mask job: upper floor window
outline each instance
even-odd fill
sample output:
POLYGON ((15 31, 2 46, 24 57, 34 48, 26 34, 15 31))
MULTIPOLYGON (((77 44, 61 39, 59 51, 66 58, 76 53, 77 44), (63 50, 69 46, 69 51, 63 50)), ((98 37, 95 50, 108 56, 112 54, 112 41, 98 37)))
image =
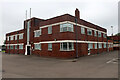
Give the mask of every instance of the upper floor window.
POLYGON ((88 35, 92 35, 92 30, 91 29, 87 29, 87 33, 88 35))
POLYGON ((42 28, 40 28, 40 35, 42 35, 42 28))
POLYGON ((10 35, 10 40, 13 40, 14 38, 13 34, 11 37, 10 35))
POLYGON ((98 32, 98 37, 101 37, 101 32, 98 32))
POLYGON ((7 36, 7 41, 9 41, 9 36, 7 36))
POLYGON ((70 42, 63 42, 61 43, 60 44, 60 50, 67 51, 74 50, 74 43, 70 42))
POLYGON ((15 35, 15 40, 17 40, 17 35, 15 35))
POLYGON ((48 43, 48 50, 52 50, 52 43, 48 43))
POLYGON ((37 50, 41 50, 41 44, 39 42, 38 44, 34 44, 34 49, 37 50))
POLYGON ((97 36, 97 32, 98 31, 94 30, 94 36, 97 36))
POLYGON ((102 48, 102 43, 99 43, 99 48, 102 48))
POLYGON ((62 23, 64 24, 60 24, 60 32, 64 32, 68 31, 73 32, 74 31, 73 28, 73 24, 67 23, 62 23))
POLYGON ((81 27, 81 34, 85 34, 85 28, 81 27))
POLYGON ((39 37, 40 35, 40 30, 36 30, 35 32, 34 30, 34 37, 39 37))
POLYGON ((49 26, 48 29, 48 34, 52 34, 52 26, 49 26))
POLYGON ((106 38, 106 34, 103 33, 103 37, 106 38))
POLYGON ((19 39, 23 39, 23 33, 21 34, 19 34, 19 39))

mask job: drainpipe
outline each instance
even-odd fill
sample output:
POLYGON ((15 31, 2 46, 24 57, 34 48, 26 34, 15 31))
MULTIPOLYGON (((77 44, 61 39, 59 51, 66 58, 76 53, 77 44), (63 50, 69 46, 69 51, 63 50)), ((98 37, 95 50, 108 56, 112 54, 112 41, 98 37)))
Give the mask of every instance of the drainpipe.
POLYGON ((78 40, 77 27, 77 17, 75 17, 75 24, 76 22, 75 28, 75 32, 76 44, 76 57, 74 58, 78 58, 78 45, 77 40, 78 40))

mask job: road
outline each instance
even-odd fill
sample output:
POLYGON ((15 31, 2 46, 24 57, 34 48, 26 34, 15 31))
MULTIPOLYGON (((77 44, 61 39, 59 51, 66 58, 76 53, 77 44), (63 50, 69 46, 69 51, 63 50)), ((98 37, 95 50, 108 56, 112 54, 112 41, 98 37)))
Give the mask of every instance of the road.
POLYGON ((73 59, 63 59, 49 58, 34 56, 33 55, 29 56, 22 55, 18 54, 13 54, 0 53, 1 54, 2 54, 2 64, 3 72, 2 74, 3 78, 117 78, 118 76, 118 51, 111 51, 113 52, 98 54, 89 56, 81 57, 75 62, 74 63, 73 59))

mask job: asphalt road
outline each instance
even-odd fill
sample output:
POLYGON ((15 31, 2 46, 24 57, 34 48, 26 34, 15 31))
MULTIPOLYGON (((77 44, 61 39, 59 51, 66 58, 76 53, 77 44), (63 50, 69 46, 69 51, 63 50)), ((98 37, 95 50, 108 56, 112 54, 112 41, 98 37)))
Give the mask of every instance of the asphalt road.
POLYGON ((3 70, 2 77, 5 78, 117 78, 118 76, 118 57, 118 51, 112 51, 114 52, 105 53, 94 55, 89 56, 81 57, 75 62, 73 62, 73 59, 63 59, 47 58, 35 56, 28 56, 17 54, 7 54, 3 53, 2 56, 2 66, 3 70))

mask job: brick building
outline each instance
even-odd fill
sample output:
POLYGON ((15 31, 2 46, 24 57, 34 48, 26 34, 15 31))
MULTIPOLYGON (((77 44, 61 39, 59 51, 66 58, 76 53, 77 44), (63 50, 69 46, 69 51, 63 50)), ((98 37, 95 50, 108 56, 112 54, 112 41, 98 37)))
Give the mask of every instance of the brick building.
MULTIPOLYGON (((79 57, 81 56, 93 54, 100 53, 107 51, 107 44, 111 45, 113 43, 108 43, 107 40, 106 35, 107 37, 107 30, 101 27, 86 21, 80 18, 79 10, 77 8, 75 11, 75 16, 69 15, 71 14, 66 14, 48 19, 45 20, 43 19, 36 18, 34 17, 24 21, 24 29, 17 31, 16 31, 9 33, 6 34, 6 53, 16 53, 28 55, 35 54, 35 55, 46 56, 56 57, 63 58, 70 58, 79 57)), ((109 50, 112 50, 112 47, 109 47, 109 50)))

